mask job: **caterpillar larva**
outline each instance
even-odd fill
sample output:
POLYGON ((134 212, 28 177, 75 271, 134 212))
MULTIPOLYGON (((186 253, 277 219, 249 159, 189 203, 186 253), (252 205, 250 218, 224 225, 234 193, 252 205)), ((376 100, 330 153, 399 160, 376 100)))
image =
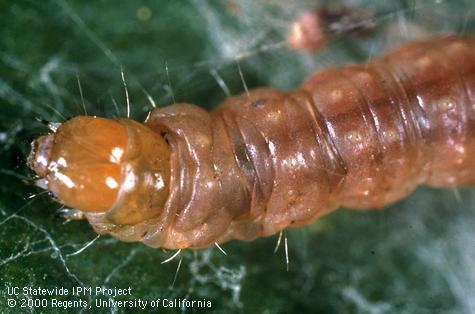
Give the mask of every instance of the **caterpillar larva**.
POLYGON ((420 184, 442 187, 469 184, 475 181, 475 40, 455 37, 443 37, 409 43, 365 64, 329 69, 315 73, 295 91, 286 92, 265 88, 227 99, 220 107, 210 113, 194 105, 180 103, 152 111, 144 124, 127 119, 116 120, 85 116, 76 117, 62 124, 55 132, 35 140, 28 164, 43 179, 42 185, 53 193, 63 204, 80 209, 98 233, 107 233, 125 241, 140 241, 150 246, 175 249, 191 247, 196 248, 233 239, 247 240, 274 234, 288 227, 309 224, 317 218, 341 206, 356 208, 381 207, 405 197, 420 184))

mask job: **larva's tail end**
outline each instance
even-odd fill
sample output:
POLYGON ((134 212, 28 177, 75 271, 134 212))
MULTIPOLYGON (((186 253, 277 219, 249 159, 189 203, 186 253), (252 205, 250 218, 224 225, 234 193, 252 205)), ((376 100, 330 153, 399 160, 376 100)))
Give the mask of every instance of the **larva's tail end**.
POLYGON ((323 26, 321 20, 316 12, 305 12, 299 16, 295 22, 293 23, 287 36, 287 42, 293 49, 300 50, 314 51, 321 47, 328 39, 323 26))

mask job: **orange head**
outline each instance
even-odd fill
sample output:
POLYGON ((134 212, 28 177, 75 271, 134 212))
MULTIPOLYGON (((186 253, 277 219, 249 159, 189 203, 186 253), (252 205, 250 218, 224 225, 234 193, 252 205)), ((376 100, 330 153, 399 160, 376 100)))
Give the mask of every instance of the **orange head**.
POLYGON ((61 203, 85 212, 96 213, 107 213, 119 224, 135 223, 159 214, 168 195, 168 183, 170 175, 169 162, 170 155, 168 146, 161 136, 143 125, 128 119, 116 120, 87 116, 80 116, 63 123, 55 133, 40 137, 32 143, 32 150, 28 160, 28 166, 44 179, 47 187, 61 203))

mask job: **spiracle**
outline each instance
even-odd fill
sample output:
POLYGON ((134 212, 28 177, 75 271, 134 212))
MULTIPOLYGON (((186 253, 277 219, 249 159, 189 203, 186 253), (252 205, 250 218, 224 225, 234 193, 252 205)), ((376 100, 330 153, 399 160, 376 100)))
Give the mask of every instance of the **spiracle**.
POLYGON ((268 88, 257 89, 242 95, 229 98, 214 111, 208 112, 195 105, 180 103, 151 111, 144 124, 127 119, 109 119, 87 116, 78 116, 62 124, 55 132, 33 141, 28 164, 42 179, 41 185, 51 191, 61 203, 79 210, 99 234, 110 234, 123 241, 140 241, 150 246, 174 249, 204 247, 234 239, 249 240, 274 234, 286 228, 305 225, 341 206, 358 209, 383 207, 407 196, 419 185, 446 187, 471 184, 475 181, 475 39, 450 36, 410 42, 364 64, 327 69, 313 74, 298 88, 289 92, 268 88))

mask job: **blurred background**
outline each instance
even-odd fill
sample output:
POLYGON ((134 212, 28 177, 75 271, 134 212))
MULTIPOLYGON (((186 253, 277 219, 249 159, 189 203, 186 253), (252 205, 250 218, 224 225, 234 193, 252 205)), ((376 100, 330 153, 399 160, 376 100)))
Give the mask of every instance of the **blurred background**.
MULTIPOLYGON (((440 1, 385 1, 367 0, 342 2, 349 6, 368 10, 374 25, 366 34, 328 34, 328 40, 316 51, 293 49, 288 43, 288 35, 299 14, 326 4, 322 1, 253 1, 249 0, 195 1, 154 1, 0 0, 0 312, 56 312, 52 309, 8 308, 7 287, 64 287, 70 289, 79 286, 132 288, 132 296, 117 298, 122 300, 167 298, 212 301, 212 309, 182 308, 158 309, 165 312, 270 313, 310 312, 317 313, 475 313, 475 193, 472 188, 440 190, 421 188, 408 198, 382 211, 353 211, 341 209, 307 227, 288 231, 289 267, 287 272, 283 246, 274 254, 277 236, 248 243, 235 241, 222 245, 227 257, 215 247, 197 251, 186 250, 171 262, 160 264, 175 252, 149 248, 141 244, 122 243, 108 236, 101 237, 86 247, 97 236, 85 221, 65 222, 56 214, 62 206, 32 184, 33 174, 24 166, 31 140, 49 131, 39 120, 58 122, 80 114, 121 117, 126 114, 126 101, 121 70, 127 83, 133 119, 143 120, 153 104, 163 107, 174 102, 191 102, 211 110, 229 95, 241 94, 245 87, 271 86, 286 90, 297 87, 314 69, 366 61, 384 51, 412 39, 446 33, 469 34, 475 32, 475 7, 472 0, 440 1)), ((137 309, 103 308, 94 310, 101 313, 133 312, 137 309)), ((58 299, 75 301, 78 297, 69 295, 58 299)), ((81 298, 92 304, 96 296, 81 298)))

